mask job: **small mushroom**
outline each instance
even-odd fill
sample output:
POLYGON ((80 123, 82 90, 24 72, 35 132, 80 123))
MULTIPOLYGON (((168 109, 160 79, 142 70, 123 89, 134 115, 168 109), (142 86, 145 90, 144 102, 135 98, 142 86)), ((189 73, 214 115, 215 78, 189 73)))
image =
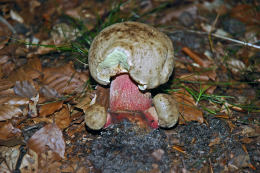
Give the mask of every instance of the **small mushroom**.
POLYGON ((103 128, 107 121, 107 110, 106 112, 105 107, 98 104, 94 104, 89 107, 89 108, 84 111, 85 115, 85 122, 88 127, 94 130, 101 130, 99 129, 103 128))
POLYGON ((161 127, 169 128, 174 126, 177 122, 179 117, 179 113, 176 101, 175 100, 173 97, 167 94, 157 94, 153 99, 153 103, 154 105, 158 116, 160 128, 161 127))
MULTIPOLYGON (((174 52, 172 43, 168 36, 151 26, 142 23, 134 22, 122 22, 110 26, 101 31, 95 38, 92 43, 89 52, 88 62, 91 75, 99 84, 108 85, 112 79, 110 90, 110 98, 109 111, 117 113, 117 111, 130 111, 143 112, 154 128, 158 126, 158 122, 156 111, 151 111, 152 103, 151 93, 150 93, 145 89, 152 89, 167 82, 174 68, 174 52)), ((172 120, 172 118, 164 118, 169 115, 163 115, 163 108, 160 112, 160 116, 163 120, 159 121, 162 122, 163 126, 170 126, 174 122, 163 122, 168 120, 172 120)), ((87 123, 87 121, 93 121, 86 118, 86 121, 87 125, 94 122, 87 123)), ((169 104, 173 103, 169 100, 169 104)), ((168 106, 167 110, 171 110, 168 106)))

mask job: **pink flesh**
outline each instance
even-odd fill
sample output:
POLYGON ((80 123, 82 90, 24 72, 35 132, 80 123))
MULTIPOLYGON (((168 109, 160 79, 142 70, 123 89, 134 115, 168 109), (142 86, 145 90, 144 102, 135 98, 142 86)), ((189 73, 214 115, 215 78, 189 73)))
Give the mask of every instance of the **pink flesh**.
POLYGON ((117 77, 112 81, 110 89, 110 112, 105 127, 109 126, 111 123, 115 123, 124 120, 122 119, 127 119, 131 121, 139 121, 138 124, 146 125, 152 128, 158 128, 158 120, 157 115, 155 110, 152 106, 152 100, 150 92, 143 93, 139 90, 137 86, 130 78, 126 73, 117 77))
POLYGON ((140 92, 136 84, 131 80, 127 74, 124 74, 117 77, 112 81, 110 89, 110 110, 113 111, 117 111, 121 110, 126 111, 126 110, 133 111, 143 111, 147 109, 152 106, 152 101, 151 94, 147 92, 148 93, 144 93, 140 92))

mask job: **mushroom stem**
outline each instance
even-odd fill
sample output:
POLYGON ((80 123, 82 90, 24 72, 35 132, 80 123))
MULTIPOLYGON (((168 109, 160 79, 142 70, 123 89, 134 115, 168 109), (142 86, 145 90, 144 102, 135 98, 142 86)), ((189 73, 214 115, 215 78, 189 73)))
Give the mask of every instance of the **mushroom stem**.
POLYGON ((151 95, 149 92, 141 93, 137 86, 130 78, 128 74, 124 74, 119 76, 118 76, 112 81, 110 89, 110 109, 112 112, 121 111, 143 111, 147 109, 152 106, 152 100, 151 95))
POLYGON ((123 119, 133 120, 135 119, 135 120, 139 119, 139 121, 143 121, 146 125, 152 128, 158 128, 158 120, 157 115, 155 110, 152 106, 152 102, 151 93, 147 92, 144 93, 139 90, 137 86, 130 78, 128 74, 123 74, 118 76, 111 82, 110 93, 110 114, 112 117, 112 121, 119 121, 123 119), (133 114, 136 117, 136 118, 133 118, 133 114))

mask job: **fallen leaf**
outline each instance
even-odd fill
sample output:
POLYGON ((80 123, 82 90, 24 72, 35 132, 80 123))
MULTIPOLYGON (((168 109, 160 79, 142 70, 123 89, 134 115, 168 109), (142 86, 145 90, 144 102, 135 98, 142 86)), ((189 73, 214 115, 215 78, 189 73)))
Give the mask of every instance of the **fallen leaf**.
POLYGON ((83 73, 76 72, 74 68, 72 63, 70 63, 68 64, 60 67, 50 68, 45 68, 43 72, 44 76, 42 80, 43 84, 44 84, 54 89, 60 94, 71 94, 75 92, 81 92, 84 90, 86 82, 87 82, 88 78, 87 74, 83 73))
POLYGON ((246 69, 246 68, 245 64, 241 61, 237 59, 231 58, 226 62, 229 70, 232 70, 230 71, 234 74, 239 74, 242 72, 240 71, 245 71, 246 69))
POLYGON ((175 9, 171 9, 171 8, 167 11, 165 11, 165 16, 160 18, 161 20, 158 22, 161 24, 166 24, 166 23, 178 18, 185 12, 189 12, 192 16, 194 18, 198 17, 197 16, 197 13, 198 9, 196 5, 188 5, 190 6, 185 6, 179 9, 173 8, 175 9))
POLYGON ((259 26, 260 17, 260 13, 256 10, 255 9, 253 6, 246 4, 238 4, 238 5, 234 7, 231 11, 231 16, 236 18, 240 20, 245 23, 252 24, 258 24, 259 26))
POLYGON ((1 158, 5 161, 1 162, 0 163, 0 171, 3 172, 1 171, 5 172, 5 171, 9 173, 14 172, 16 168, 16 164, 20 154, 20 146, 18 145, 19 146, 11 147, 0 146, 0 158, 1 158))
POLYGON ((15 83, 10 81, 11 80, 5 79, 1 79, 0 82, 0 91, 9 89, 9 88, 13 87, 15 83))
POLYGON ((35 88, 30 82, 26 81, 16 81, 15 85, 14 86, 14 90, 15 94, 20 96, 29 98, 29 99, 37 95, 37 92, 35 88))
POLYGON ((39 116, 44 117, 53 113, 61 109, 62 107, 63 101, 58 101, 60 102, 54 102, 45 104, 40 106, 39 111, 39 116))
POLYGON ((241 142, 245 144, 249 144, 255 141, 255 139, 247 137, 243 137, 245 138, 240 139, 240 143, 241 142))
POLYGON ((7 96, 1 96, 0 99, 0 104, 2 104, 2 106, 7 105, 25 105, 29 104, 29 99, 25 97, 17 96, 9 95, 5 95, 7 96))
POLYGON ((178 103, 179 113, 180 111, 179 123, 182 124, 183 124, 187 121, 197 121, 203 124, 204 120, 202 111, 197 108, 195 102, 193 98, 185 89, 181 88, 181 89, 177 91, 172 93, 173 96, 178 103))
POLYGON ((55 115, 55 121, 57 125, 60 129, 63 129, 69 126, 71 121, 70 118, 70 113, 67 105, 64 105, 62 109, 58 112, 55 115))
POLYGON ((44 85, 40 88, 40 91, 39 91, 41 95, 42 95, 48 99, 59 98, 60 96, 58 92, 54 89, 49 87, 50 86, 44 85))
POLYGON ((242 129, 240 133, 241 133, 241 135, 248 137, 255 137, 260 136, 260 128, 259 126, 255 126, 251 127, 247 125, 240 126, 241 130, 242 129))
POLYGON ((21 130, 17 128, 13 127, 13 125, 9 122, 5 122, 1 123, 0 121, 0 140, 7 140, 13 137, 16 137, 21 136, 21 130))
POLYGON ((38 157, 37 153, 30 149, 29 149, 27 153, 25 154, 23 158, 19 169, 20 169, 21 173, 26 173, 39 172, 38 167, 39 167, 38 162, 38 157))
POLYGON ((10 119, 14 117, 17 117, 23 114, 22 110, 19 107, 11 105, 0 105, 0 121, 2 121, 10 119))
POLYGON ((229 168, 231 168, 233 170, 237 170, 244 167, 248 167, 250 163, 250 158, 248 154, 244 152, 242 153, 240 153, 232 158, 228 163, 229 168))
POLYGON ((65 143, 63 137, 62 132, 56 124, 52 123, 45 126, 39 130, 29 139, 27 144, 29 148, 36 152, 39 156, 42 153, 44 153, 49 149, 45 147, 48 146, 52 151, 56 153, 62 158, 64 158, 65 148, 65 143))
POLYGON ((34 58, 29 59, 27 63, 16 70, 10 73, 9 77, 8 75, 8 80, 13 81, 11 82, 20 81, 32 81, 30 80, 38 78, 41 74, 42 69, 40 59, 36 57, 34 58))

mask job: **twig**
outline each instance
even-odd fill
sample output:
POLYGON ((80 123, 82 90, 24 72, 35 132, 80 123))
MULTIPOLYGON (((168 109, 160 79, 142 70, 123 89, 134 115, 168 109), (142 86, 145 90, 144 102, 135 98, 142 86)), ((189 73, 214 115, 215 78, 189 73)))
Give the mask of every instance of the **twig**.
POLYGON ((14 34, 16 34, 16 31, 12 26, 6 19, 1 16, 0 17, 0 22, 1 22, 7 26, 12 32, 14 34))
MULTIPOLYGON (((222 40, 227 40, 233 42, 244 45, 245 46, 251 47, 253 48, 260 49, 260 46, 250 43, 245 42, 238 40, 237 40, 227 37, 215 34, 211 34, 211 36, 213 36, 217 38, 224 39, 222 40)), ((203 35, 207 35, 210 33, 201 31, 188 30, 184 30, 191 33, 194 33, 203 35)), ((177 32, 177 30, 174 32, 164 31, 167 33, 172 34, 176 32, 177 32)))
POLYGON ((217 16, 212 25, 208 34, 209 44, 210 42, 210 48, 213 53, 213 42, 211 37, 212 35, 212 33, 215 28, 215 27, 220 15, 219 11, 217 15, 217 16))
MULTIPOLYGON (((260 46, 252 44, 253 43, 242 42, 244 41, 237 40, 227 37, 215 34, 211 34, 212 36, 226 40, 240 44, 244 45, 245 46, 252 47, 258 49, 260 49, 260 46)), ((207 32, 203 32, 199 31, 188 30, 188 32, 190 32, 200 34, 204 34, 202 35, 207 34, 208 36, 208 33, 207 32)))
POLYGON ((215 34, 212 34, 212 36, 226 40, 240 44, 244 45, 245 46, 254 47, 252 48, 260 49, 260 46, 252 44, 253 43, 242 42, 244 41, 237 40, 223 36, 215 34))

